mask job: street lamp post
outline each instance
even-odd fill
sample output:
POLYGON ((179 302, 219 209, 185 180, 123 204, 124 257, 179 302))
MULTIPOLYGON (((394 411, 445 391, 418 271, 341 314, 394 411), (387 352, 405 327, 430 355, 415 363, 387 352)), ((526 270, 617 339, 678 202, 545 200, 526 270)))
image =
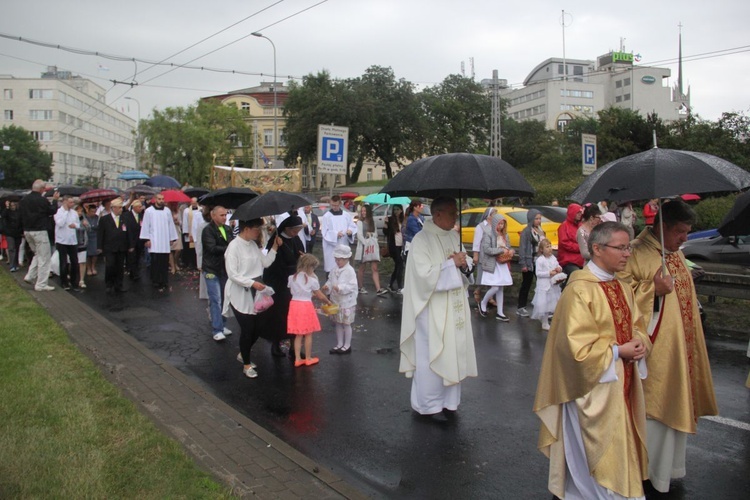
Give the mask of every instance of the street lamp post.
POLYGON ((140 148, 140 129, 141 113, 140 102, 135 98, 126 96, 125 99, 127 100, 131 100, 135 101, 137 105, 138 121, 137 125, 136 146, 135 150, 136 156, 135 167, 136 165, 136 170, 140 170, 140 157, 141 153, 140 148))
POLYGON ((277 81, 276 58, 276 50, 274 42, 271 39, 259 32, 255 32, 251 34, 253 36, 266 39, 271 43, 273 50, 273 87, 274 105, 273 109, 274 117, 274 160, 278 161, 278 141, 277 118, 277 81))

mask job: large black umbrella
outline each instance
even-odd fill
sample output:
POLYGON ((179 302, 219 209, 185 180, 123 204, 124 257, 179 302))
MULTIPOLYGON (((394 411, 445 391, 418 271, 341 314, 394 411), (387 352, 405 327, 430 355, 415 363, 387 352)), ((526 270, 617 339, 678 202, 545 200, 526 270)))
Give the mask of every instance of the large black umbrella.
POLYGON ((750 186, 750 173, 726 160, 704 153, 656 148, 629 156, 610 162, 592 174, 570 195, 570 199, 579 203, 594 203, 605 200, 610 201, 629 201, 678 196, 688 193, 702 193, 732 191, 737 191, 750 186))
POLYGON ((305 197, 299 194, 276 191, 269 191, 239 206, 232 216, 232 220, 251 220, 267 216, 280 214, 291 211, 311 204, 312 202, 305 197))
POLYGON ((144 184, 149 186, 161 188, 166 189, 180 189, 181 185, 177 180, 172 177, 164 175, 156 175, 145 181, 144 184))
POLYGON ((195 197, 199 198, 209 193, 210 191, 209 189, 201 187, 191 187, 182 190, 187 196, 191 197, 195 197))
POLYGON ((59 192, 60 196, 78 196, 92 189, 90 187, 86 187, 70 185, 61 185, 50 189, 45 192, 45 196, 49 197, 53 196, 55 192, 59 192))
POLYGON ((419 196, 429 198, 435 198, 439 196, 450 196, 458 198, 495 198, 507 196, 532 197, 535 193, 534 189, 516 169, 502 159, 485 155, 462 153, 450 153, 420 159, 407 166, 387 183, 380 191, 395 196, 419 196))
POLYGON ((134 193, 138 195, 152 196, 161 191, 156 188, 143 184, 139 184, 126 189, 125 192, 129 194, 134 193))
POLYGON ((718 229, 719 233, 723 236, 744 235, 750 234, 750 191, 748 191, 738 197, 730 211, 726 215, 722 221, 718 229))
POLYGON ((245 203, 259 196, 258 193, 248 188, 236 187, 229 187, 216 190, 204 195, 199 198, 199 202, 203 205, 208 206, 222 206, 228 209, 236 209, 245 203))

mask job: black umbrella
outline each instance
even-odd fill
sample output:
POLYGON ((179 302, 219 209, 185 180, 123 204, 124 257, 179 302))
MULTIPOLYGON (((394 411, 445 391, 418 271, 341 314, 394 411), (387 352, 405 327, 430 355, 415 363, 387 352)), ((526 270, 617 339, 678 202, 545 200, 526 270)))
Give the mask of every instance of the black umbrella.
POLYGON ((718 229, 719 233, 723 236, 744 235, 750 234, 750 191, 748 191, 737 198, 733 206, 723 219, 718 229))
POLYGON ((90 187, 86 187, 70 185, 60 185, 62 186, 57 186, 45 192, 45 196, 49 197, 53 196, 55 192, 59 192, 60 196, 78 196, 92 189, 90 187))
POLYGON ((128 188, 124 191, 129 194, 134 193, 138 195, 152 196, 161 191, 156 188, 143 184, 139 184, 128 188))
POLYGON ((726 160, 704 153, 656 148, 616 160, 605 165, 592 174, 570 195, 570 199, 579 203, 595 203, 603 200, 612 201, 624 201, 671 197, 691 193, 702 193, 732 191, 737 191, 750 186, 750 173, 726 160))
POLYGON ((195 197, 199 198, 204 195, 208 194, 210 191, 209 189, 200 187, 191 187, 189 188, 183 189, 183 193, 190 197, 195 197))
POLYGON ((502 159, 485 155, 462 153, 450 153, 420 159, 407 166, 387 183, 380 192, 396 196, 419 196, 429 198, 435 198, 439 196, 451 196, 457 198, 495 198, 507 196, 532 197, 535 193, 534 189, 516 169, 502 159))
POLYGON ((299 194, 276 191, 269 191, 239 206, 232 216, 232 220, 244 220, 244 221, 256 219, 266 216, 281 214, 287 212, 292 211, 311 204, 312 202, 305 197, 299 194))
MULTIPOLYGON (((14 191, 9 190, 0 188, 0 202, 11 201, 18 201, 22 198, 21 194, 14 191)), ((0 205, 0 209, 4 208, 0 205)))
POLYGON ((145 181, 144 184, 149 186, 161 188, 166 189, 179 189, 181 186, 179 182, 174 178, 169 176, 163 175, 156 175, 145 181))
POLYGON ((236 209, 245 203, 259 196, 258 193, 248 188, 234 187, 229 187, 216 190, 204 195, 199 198, 199 202, 203 205, 210 206, 222 206, 229 209, 236 209))

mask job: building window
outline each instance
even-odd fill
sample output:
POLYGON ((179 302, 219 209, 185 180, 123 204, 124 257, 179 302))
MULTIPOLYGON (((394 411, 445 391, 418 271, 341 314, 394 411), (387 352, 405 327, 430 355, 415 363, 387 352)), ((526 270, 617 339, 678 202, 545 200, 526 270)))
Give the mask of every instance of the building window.
POLYGON ((626 94, 623 96, 623 100, 625 101, 629 101, 631 98, 631 94, 626 94))
POLYGON ((30 110, 30 120, 49 120, 53 119, 53 110, 30 110))
POLYGON ((248 102, 241 102, 241 111, 242 111, 249 114, 250 112, 250 103, 248 102))
POLYGON ((13 119, 13 110, 4 110, 4 120, 12 121, 13 119))
POLYGON ((616 96, 615 98, 615 102, 620 103, 618 102, 622 102, 622 96, 616 96))
POLYGON ((53 91, 50 89, 29 89, 29 99, 53 99, 53 91))
POLYGON ((558 64, 558 74, 563 74, 564 69, 563 64, 558 64))
POLYGON ((573 75, 576 76, 582 76, 583 74, 583 67, 578 65, 574 65, 573 68, 573 75))
POLYGON ((615 87, 617 88, 621 88, 622 86, 622 82, 623 81, 619 80, 615 82, 615 87))
POLYGON ((273 129, 264 129, 264 147, 269 147, 273 146, 273 129))
POLYGON ((372 168, 368 168, 366 176, 366 180, 368 181, 372 181, 373 179, 373 170, 372 168))
POLYGON ((630 86, 631 84, 631 79, 629 78, 625 78, 623 82, 623 86, 630 86))
POLYGON ((13 89, 4 89, 4 99, 7 100, 12 100, 13 98, 13 89))
POLYGON ((286 147, 286 142, 285 135, 283 130, 281 130, 279 134, 279 146, 284 147, 286 147))
POLYGON ((273 107, 265 107, 263 110, 263 114, 267 116, 273 116, 274 112, 273 107))
POLYGON ((34 131, 30 133, 32 134, 32 136, 38 141, 52 141, 53 134, 52 131, 34 131))

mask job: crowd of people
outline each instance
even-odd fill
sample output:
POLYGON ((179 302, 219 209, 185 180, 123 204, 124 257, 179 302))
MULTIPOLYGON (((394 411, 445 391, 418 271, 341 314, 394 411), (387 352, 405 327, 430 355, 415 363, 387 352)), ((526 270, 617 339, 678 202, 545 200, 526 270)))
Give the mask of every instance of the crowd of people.
MULTIPOLYGON (((69 196, 42 196, 46 183, 36 180, 29 195, 3 206, 3 228, 12 273, 24 264, 24 241, 33 256, 24 279, 40 292, 55 290, 49 281, 53 241, 58 259, 57 274, 62 288, 80 292, 97 272, 97 257, 104 257, 106 291, 122 294, 125 272, 136 282, 144 263, 149 268, 151 284, 160 294, 169 290, 169 278, 181 265, 201 271, 201 297, 207 299, 212 340, 222 342, 231 334, 225 319, 232 313, 240 326, 239 359, 245 377, 257 378, 252 350, 260 336, 270 341, 272 356, 289 356, 297 368, 317 365, 321 359, 313 354, 312 335, 322 329, 313 298, 332 321, 337 343, 328 350, 331 355, 350 355, 358 296, 367 293, 363 272, 369 267, 377 296, 402 294, 399 370, 411 379, 411 407, 421 416, 441 423, 451 421, 461 402, 461 381, 478 375, 473 338, 469 288, 474 283, 478 314, 485 318, 493 300, 498 322, 510 321, 504 310, 504 288, 514 284, 509 262, 516 256, 508 238, 506 218, 489 206, 476 229, 470 257, 459 240, 457 201, 443 196, 431 201, 432 220, 422 217, 423 202, 413 200, 404 212, 398 205, 386 222, 382 251, 369 206, 361 206, 358 220, 332 196, 330 209, 318 220, 308 207, 273 217, 228 221, 229 211, 223 206, 200 207, 195 199, 185 206, 167 206, 161 193, 148 200, 134 195, 89 205, 69 196), (377 262, 386 255, 395 262, 388 289, 381 286, 377 262), (319 233, 322 241, 324 284, 320 284, 312 251, 319 233), (292 348, 285 354, 281 344, 292 339, 292 348)), ((653 220, 634 238, 632 203, 614 209, 604 204, 570 205, 560 230, 557 256, 541 225, 542 215, 530 209, 518 250, 521 279, 516 315, 539 321, 548 335, 533 409, 541 420, 539 447, 550 459, 549 489, 560 498, 643 498, 643 481, 648 479, 657 491, 669 491, 670 480, 684 476, 687 435, 696 433, 697 418, 718 413, 693 279, 679 248, 695 220, 695 212, 680 200, 643 209, 653 220), (528 299, 535 280, 533 301, 528 299)))

